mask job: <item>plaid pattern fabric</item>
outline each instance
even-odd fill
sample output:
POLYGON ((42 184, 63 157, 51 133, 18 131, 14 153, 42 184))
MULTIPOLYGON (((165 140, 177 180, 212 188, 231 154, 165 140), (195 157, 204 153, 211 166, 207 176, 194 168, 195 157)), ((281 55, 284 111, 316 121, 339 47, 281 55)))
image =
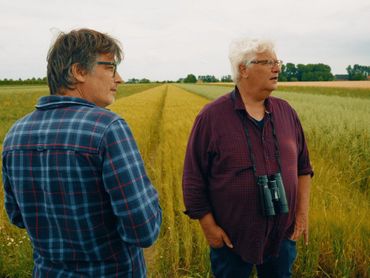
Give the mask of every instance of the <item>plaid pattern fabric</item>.
POLYGON ((157 193, 146 174, 141 156, 127 123, 117 115, 82 99, 58 96, 48 96, 40 99, 35 111, 16 122, 5 138, 3 146, 3 181, 5 192, 5 207, 11 222, 19 227, 27 229, 34 249, 34 277, 146 277, 146 272, 142 249, 151 245, 158 236, 162 219, 157 193))

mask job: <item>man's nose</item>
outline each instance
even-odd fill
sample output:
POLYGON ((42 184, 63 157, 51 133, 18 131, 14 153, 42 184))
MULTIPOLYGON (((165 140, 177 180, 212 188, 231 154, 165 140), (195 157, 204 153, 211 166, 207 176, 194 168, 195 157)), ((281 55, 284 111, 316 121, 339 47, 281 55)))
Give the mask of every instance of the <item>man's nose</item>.
POLYGON ((277 64, 275 64, 272 68, 272 72, 276 73, 280 73, 281 71, 281 66, 280 66, 277 64))
POLYGON ((114 79, 115 83, 123 83, 123 80, 118 72, 116 72, 114 79))

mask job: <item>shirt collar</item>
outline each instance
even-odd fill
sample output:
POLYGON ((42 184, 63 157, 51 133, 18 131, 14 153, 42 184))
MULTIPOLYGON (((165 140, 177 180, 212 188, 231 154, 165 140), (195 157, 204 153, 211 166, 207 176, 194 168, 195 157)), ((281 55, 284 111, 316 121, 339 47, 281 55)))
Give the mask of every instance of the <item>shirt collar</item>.
MULTIPOLYGON (((244 110, 245 112, 245 107, 243 102, 239 91, 237 86, 236 85, 232 93, 232 96, 231 96, 234 100, 233 102, 235 111, 236 110, 244 110)), ((267 114, 273 113, 272 112, 271 98, 269 97, 265 100, 264 105, 265 103, 265 110, 267 114)))
POLYGON ((73 97, 56 95, 53 95, 49 96, 45 96, 40 98, 36 106, 37 109, 43 110, 57 108, 69 106, 74 105, 81 105, 91 107, 96 107, 96 105, 84 99, 73 97))

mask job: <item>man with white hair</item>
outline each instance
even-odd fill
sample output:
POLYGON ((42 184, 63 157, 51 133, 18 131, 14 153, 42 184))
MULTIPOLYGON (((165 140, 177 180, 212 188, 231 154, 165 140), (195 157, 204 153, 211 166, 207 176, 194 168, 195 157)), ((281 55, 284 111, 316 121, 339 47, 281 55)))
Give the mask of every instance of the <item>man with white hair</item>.
POLYGON ((283 62, 277 59, 273 44, 269 41, 250 39, 240 39, 231 44, 229 57, 232 67, 235 89, 204 107, 197 117, 189 139, 184 166, 183 187, 186 214, 193 219, 198 219, 211 249, 210 254, 213 274, 217 277, 248 277, 256 264, 259 277, 290 277, 296 254, 296 242, 303 234, 305 243, 308 244, 308 213, 311 177, 313 173, 302 128, 297 114, 286 101, 270 96, 277 87, 278 77, 283 62))

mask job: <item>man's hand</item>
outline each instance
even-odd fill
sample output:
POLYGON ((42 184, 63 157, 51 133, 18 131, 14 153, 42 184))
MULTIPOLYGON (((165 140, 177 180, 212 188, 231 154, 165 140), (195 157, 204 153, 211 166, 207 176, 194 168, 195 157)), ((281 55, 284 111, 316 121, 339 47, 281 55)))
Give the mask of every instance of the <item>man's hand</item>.
POLYGON ((207 240, 209 244, 212 248, 220 248, 224 246, 225 243, 229 248, 233 248, 233 246, 229 238, 222 228, 220 227, 216 224, 212 214, 208 213, 203 217, 199 220, 204 233, 207 240))
POLYGON ((296 219, 294 231, 290 239, 295 241, 299 239, 302 235, 303 233, 304 238, 304 242, 307 246, 308 245, 309 231, 309 226, 308 215, 306 214, 297 214, 296 217, 296 219))
POLYGON ((208 231, 203 230, 206 238, 209 244, 212 248, 220 248, 224 246, 225 243, 229 248, 233 248, 233 247, 230 240, 226 234, 221 227, 220 227, 216 225, 215 226, 207 230, 208 231))

